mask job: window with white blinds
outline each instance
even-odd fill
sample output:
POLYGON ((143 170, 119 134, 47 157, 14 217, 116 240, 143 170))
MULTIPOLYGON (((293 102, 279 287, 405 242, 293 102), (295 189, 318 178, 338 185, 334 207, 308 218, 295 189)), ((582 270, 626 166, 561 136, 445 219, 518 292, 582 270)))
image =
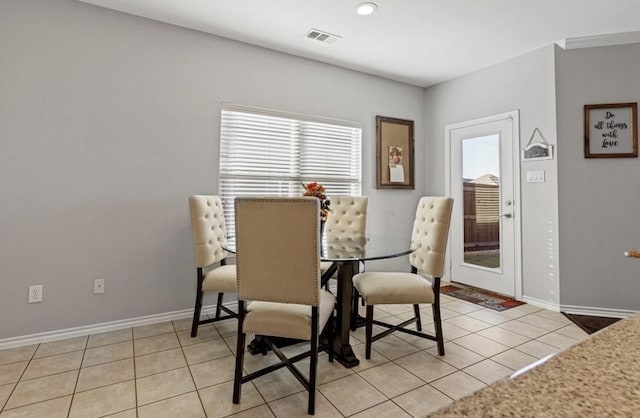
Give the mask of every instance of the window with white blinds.
POLYGON ((235 228, 233 203, 236 196, 302 196, 304 190, 300 183, 317 182, 323 184, 329 196, 348 195, 361 196, 361 127, 356 123, 298 115, 228 104, 222 105, 220 150, 219 193, 223 202, 228 235, 234 235, 235 228))

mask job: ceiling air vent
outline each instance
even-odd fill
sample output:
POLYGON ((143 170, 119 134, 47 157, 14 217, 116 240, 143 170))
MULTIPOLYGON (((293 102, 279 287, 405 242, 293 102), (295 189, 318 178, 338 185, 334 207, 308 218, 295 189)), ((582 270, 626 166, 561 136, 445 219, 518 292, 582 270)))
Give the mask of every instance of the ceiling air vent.
POLYGON ((305 34, 306 38, 329 44, 335 43, 339 39, 342 37, 327 32, 316 29, 312 29, 305 34))

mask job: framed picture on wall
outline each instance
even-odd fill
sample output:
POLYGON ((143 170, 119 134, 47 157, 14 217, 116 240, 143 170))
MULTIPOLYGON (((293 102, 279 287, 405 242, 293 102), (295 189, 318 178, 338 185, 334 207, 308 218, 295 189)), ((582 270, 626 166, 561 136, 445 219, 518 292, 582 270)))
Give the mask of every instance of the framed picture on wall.
POLYGON ((592 104, 584 106, 584 148, 585 158, 633 158, 638 157, 637 103, 617 103, 613 104, 592 104))
POLYGON ((376 116, 377 152, 377 189, 414 189, 414 121, 380 116, 376 116))

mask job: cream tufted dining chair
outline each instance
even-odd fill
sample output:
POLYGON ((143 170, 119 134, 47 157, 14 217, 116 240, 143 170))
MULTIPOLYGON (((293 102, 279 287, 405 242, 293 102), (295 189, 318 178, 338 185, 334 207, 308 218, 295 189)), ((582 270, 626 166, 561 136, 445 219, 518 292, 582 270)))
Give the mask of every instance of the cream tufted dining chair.
POLYGON ((221 246, 226 238, 225 222, 221 200, 219 196, 205 195, 196 195, 189 197, 189 202, 191 218, 192 238, 195 253, 197 272, 197 291, 192 326, 191 337, 196 337, 199 325, 235 317, 238 315, 222 304, 224 293, 231 292, 236 292, 236 265, 226 265, 226 258, 228 254, 221 246), (218 292, 215 317, 207 320, 200 320, 203 296, 205 292, 218 292), (222 310, 228 315, 220 315, 222 310))
POLYGON ((365 357, 370 360, 372 342, 395 331, 399 331, 436 341, 439 355, 444 355, 444 342, 441 322, 439 292, 440 282, 444 267, 444 260, 453 203, 453 199, 446 197, 421 197, 416 212, 412 235, 412 246, 416 250, 408 257, 412 266, 411 273, 377 272, 367 272, 355 275, 353 279, 354 286, 363 298, 366 304, 365 357), (383 304, 413 304, 415 317, 396 325, 382 322, 373 319, 374 306, 383 304), (422 332, 419 304, 431 304, 433 312, 435 335, 422 332), (374 336, 372 334, 373 323, 388 329, 374 336), (405 327, 415 321, 417 331, 405 327), (418 274, 419 271, 431 277, 431 282, 418 274))
POLYGON ((325 226, 328 240, 335 237, 352 236, 364 236, 366 233, 366 228, 368 197, 335 196, 329 198, 332 210, 328 217, 325 226))
MULTIPOLYGON (((329 198, 332 209, 326 221, 325 230, 327 241, 338 239, 345 237, 350 238, 362 237, 366 236, 366 228, 368 197, 335 196, 329 198)), ((328 262, 321 263, 323 283, 326 284, 330 278, 334 275, 337 269, 336 263, 328 262)))
MULTIPOLYGON (((308 414, 314 414, 318 351, 326 348, 329 352, 329 361, 334 360, 330 345, 320 348, 319 335, 332 316, 335 304, 334 296, 320 288, 320 266, 319 199, 312 197, 296 198, 235 198, 236 253, 238 284, 238 325, 236 359, 233 396, 233 403, 239 404, 241 396, 241 384, 286 366, 308 391, 308 414), (261 335, 281 362, 243 376, 243 368, 246 334, 261 335), (308 352, 288 358, 272 343, 270 337, 283 337, 310 341, 311 346, 308 352), (308 380, 295 366, 294 362, 310 357, 308 380)), ((333 341, 330 335, 328 341, 333 341)))

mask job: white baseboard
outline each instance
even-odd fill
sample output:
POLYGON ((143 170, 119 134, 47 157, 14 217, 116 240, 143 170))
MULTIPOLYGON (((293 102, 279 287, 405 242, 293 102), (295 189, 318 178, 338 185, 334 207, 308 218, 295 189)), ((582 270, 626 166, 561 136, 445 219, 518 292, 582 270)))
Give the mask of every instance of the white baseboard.
MULTIPOLYGON (((64 329, 22 336, 0 339, 0 350, 22 346, 48 342, 64 339, 134 327, 192 317, 193 313, 193 308, 182 310, 133 318, 64 329)), ((201 314, 215 314, 215 305, 207 305, 202 308, 201 314)), ((237 310, 237 300, 223 305, 235 311, 237 310)))
POLYGON ((560 312, 560 307, 559 305, 555 303, 534 298, 526 296, 522 296, 522 301, 532 305, 538 307, 551 310, 556 312, 560 312))
POLYGON ((616 309, 605 308, 595 307, 591 307, 568 305, 561 305, 560 310, 565 313, 571 314, 593 316, 616 318, 625 318, 634 314, 639 311, 616 309))
POLYGON ((581 315, 605 317, 618 318, 625 318, 637 312, 638 311, 604 308, 568 305, 561 305, 525 296, 521 300, 535 306, 559 312, 581 315))

